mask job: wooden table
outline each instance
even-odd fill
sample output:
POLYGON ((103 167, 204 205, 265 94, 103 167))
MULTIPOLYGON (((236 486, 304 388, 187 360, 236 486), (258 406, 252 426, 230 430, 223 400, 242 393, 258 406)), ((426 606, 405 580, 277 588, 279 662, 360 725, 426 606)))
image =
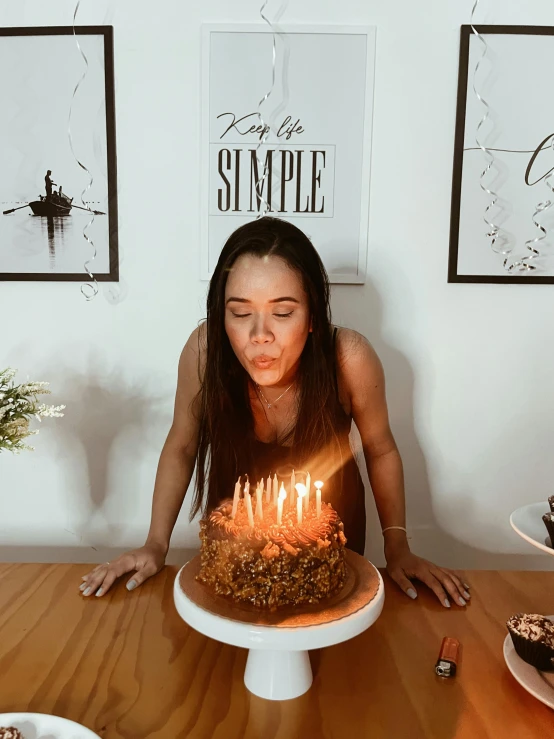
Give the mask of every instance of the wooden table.
POLYGON ((261 739, 355 739, 504 738, 531 739, 554 737, 554 712, 525 692, 507 671, 502 654, 506 618, 518 611, 554 614, 554 572, 466 572, 473 596, 469 607, 446 610, 421 586, 418 601, 407 599, 385 575, 386 599, 383 614, 372 628, 349 642, 312 653, 314 684, 306 695, 291 701, 276 704, 251 696, 242 683, 247 651, 210 640, 189 628, 176 614, 171 593, 177 567, 166 567, 158 576, 130 594, 121 583, 104 598, 83 598, 79 593, 80 576, 90 569, 86 565, 0 564, 0 712, 25 711, 52 713, 78 721, 107 739, 261 739), (434 667, 442 637, 447 635, 459 638, 464 650, 458 677, 449 680, 436 677, 434 667))

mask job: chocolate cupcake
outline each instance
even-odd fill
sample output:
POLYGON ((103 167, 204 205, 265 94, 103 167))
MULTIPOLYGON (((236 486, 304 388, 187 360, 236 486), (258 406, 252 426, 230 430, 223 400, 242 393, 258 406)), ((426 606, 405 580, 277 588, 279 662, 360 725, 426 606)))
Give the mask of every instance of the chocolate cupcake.
POLYGON ((0 727, 0 739, 24 739, 23 734, 17 729, 13 727, 0 727))
POLYGON ((546 513, 541 517, 544 523, 548 532, 550 539, 550 546, 554 548, 554 513, 546 513))
POLYGON ((554 657, 554 623, 544 616, 537 614, 516 614, 509 619, 506 624, 516 652, 524 661, 538 669, 544 671, 554 670, 554 665, 552 661, 554 657))

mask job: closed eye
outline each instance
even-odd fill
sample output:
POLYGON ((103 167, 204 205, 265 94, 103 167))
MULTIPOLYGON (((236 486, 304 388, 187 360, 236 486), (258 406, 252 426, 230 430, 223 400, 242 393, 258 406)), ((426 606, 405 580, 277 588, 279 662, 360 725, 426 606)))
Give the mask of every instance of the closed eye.
POLYGON ((242 318, 247 317, 251 315, 250 313, 242 314, 238 314, 234 312, 232 312, 232 315, 237 318, 242 318))
POLYGON ((290 312, 282 314, 274 314, 275 317, 282 318, 287 318, 291 316, 293 311, 290 311, 290 312))

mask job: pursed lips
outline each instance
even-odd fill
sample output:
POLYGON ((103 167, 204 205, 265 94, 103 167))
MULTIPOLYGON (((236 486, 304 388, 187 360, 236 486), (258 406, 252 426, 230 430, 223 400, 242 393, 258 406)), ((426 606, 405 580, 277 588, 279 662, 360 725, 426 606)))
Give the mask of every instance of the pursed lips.
POLYGON ((278 359, 276 358, 265 355, 259 355, 250 360, 256 367, 260 368, 264 368, 269 366, 273 364, 278 359))

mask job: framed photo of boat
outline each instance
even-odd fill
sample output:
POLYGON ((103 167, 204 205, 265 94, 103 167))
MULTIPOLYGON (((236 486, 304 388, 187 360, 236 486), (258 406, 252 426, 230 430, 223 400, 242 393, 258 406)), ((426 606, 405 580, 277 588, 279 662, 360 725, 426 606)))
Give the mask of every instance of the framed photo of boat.
POLYGON ((0 280, 37 281, 88 281, 91 273, 96 281, 112 282, 119 280, 117 182, 114 87, 113 30, 111 26, 0 27, 0 67, 6 71, 0 91, 0 280))

